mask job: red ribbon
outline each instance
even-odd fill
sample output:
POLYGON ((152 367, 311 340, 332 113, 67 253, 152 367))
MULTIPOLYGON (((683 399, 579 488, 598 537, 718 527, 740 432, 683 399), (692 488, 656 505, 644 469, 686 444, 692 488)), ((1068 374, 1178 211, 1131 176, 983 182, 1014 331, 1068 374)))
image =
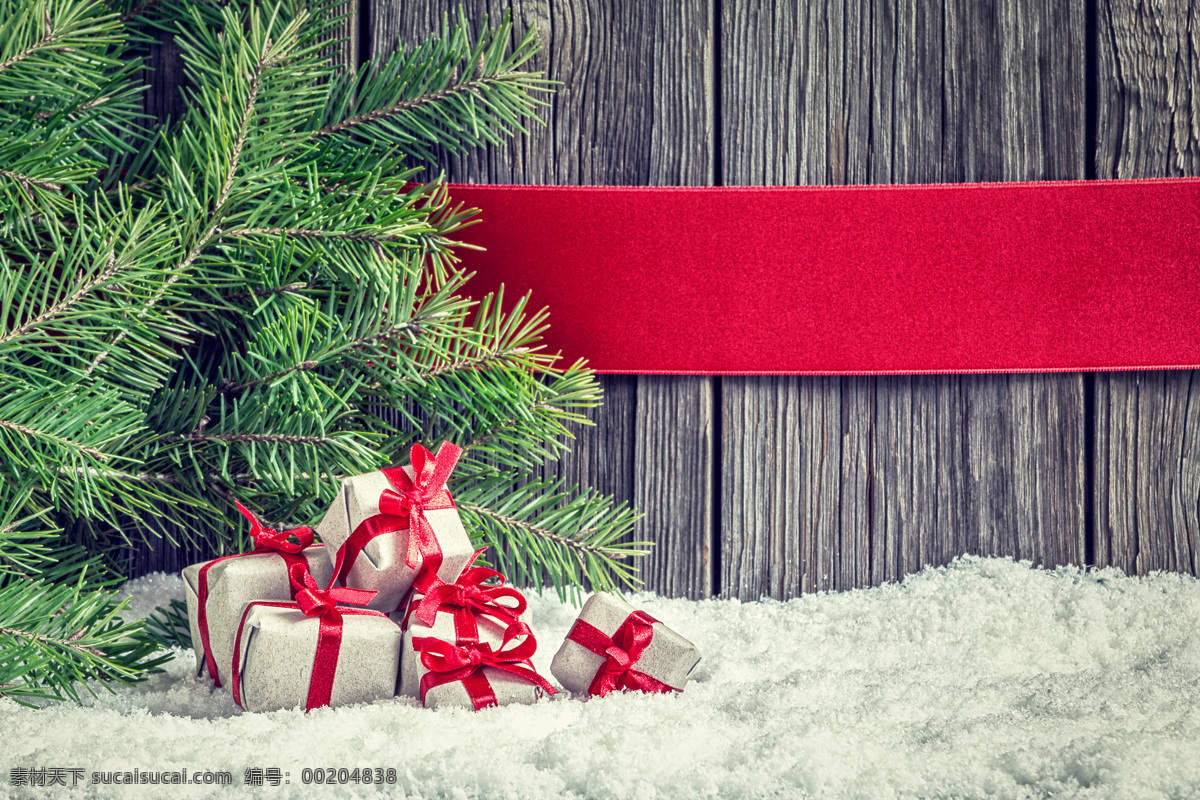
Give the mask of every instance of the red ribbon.
MULTIPOLYGON (((311 528, 300 527, 284 531, 276 531, 262 525, 256 516, 235 499, 236 508, 251 522, 251 534, 256 546, 249 552, 231 555, 212 560, 201 567, 198 576, 198 600, 197 623, 204 652, 206 666, 215 686, 222 687, 212 652, 207 614, 207 603, 209 594, 208 573, 213 566, 223 561, 248 555, 274 552, 279 554, 284 560, 289 572, 293 566, 302 565, 307 569, 307 560, 299 553, 313 544, 314 534, 311 528), (290 541, 294 535, 296 542, 290 541)), ((295 596, 294 584, 290 593, 295 596)))
POLYGON ((598 670, 588 690, 590 695, 603 697, 618 688, 623 689, 662 693, 680 690, 632 668, 640 659, 653 637, 652 625, 657 621, 641 610, 631 613, 610 638, 586 621, 578 618, 567 637, 594 653, 604 657, 605 661, 598 670))
POLYGON ((479 567, 465 570, 455 583, 445 583, 434 572, 423 570, 414 585, 414 590, 423 594, 421 600, 405 615, 405 626, 413 613, 425 625, 432 626, 439 611, 454 613, 457 640, 460 645, 479 641, 475 616, 488 616, 507 628, 517 623, 527 607, 527 601, 517 589, 505 585, 505 578, 495 570, 479 567), (483 582, 497 578, 500 584, 488 586, 483 582), (500 601, 506 598, 516 601, 511 606, 500 601))
POLYGON ((449 185, 454 202, 483 209, 483 223, 463 230, 462 271, 476 274, 464 291, 477 299, 504 286, 508 298, 533 290, 537 305, 554 309, 553 324, 541 339, 546 352, 561 352, 564 365, 586 356, 590 368, 602 373, 741 374, 862 374, 1193 369, 1200 365, 1200 298, 1195 279, 1200 270, 1200 178, 851 187, 634 187, 449 185))
POLYGON ((417 637, 412 640, 412 645, 420 655, 421 662, 429 671, 422 678, 420 684, 420 698, 423 705, 428 690, 444 684, 461 681, 472 701, 475 710, 498 705, 494 692, 483 671, 484 666, 499 669, 529 681, 551 695, 557 692, 542 676, 537 674, 529 660, 536 650, 536 642, 526 623, 517 622, 508 629, 499 647, 495 651, 488 643, 474 643, 458 645, 432 637, 417 637), (510 648, 509 643, 517 638, 523 638, 520 643, 510 648))
POLYGON ((256 601, 248 605, 243 614, 238 630, 233 655, 231 691, 235 702, 242 707, 240 688, 240 664, 241 642, 246 619, 254 606, 262 606, 298 609, 307 616, 320 618, 318 640, 306 703, 306 712, 329 704, 340 651, 344 615, 366 615, 386 617, 383 613, 369 609, 339 607, 340 602, 364 605, 372 599, 377 592, 367 590, 348 588, 321 589, 305 565, 293 564, 289 570, 296 601, 292 603, 256 601))
POLYGON ((442 552, 435 532, 425 516, 427 510, 454 508, 454 503, 445 485, 462 452, 462 448, 444 441, 435 456, 421 444, 414 444, 409 452, 414 475, 411 479, 402 467, 381 470, 395 488, 382 491, 378 504, 381 513, 361 522, 342 545, 341 568, 335 576, 336 581, 344 583, 358 557, 369 541, 378 536, 407 528, 409 532, 405 563, 414 570, 422 560, 436 571, 442 561, 442 552))

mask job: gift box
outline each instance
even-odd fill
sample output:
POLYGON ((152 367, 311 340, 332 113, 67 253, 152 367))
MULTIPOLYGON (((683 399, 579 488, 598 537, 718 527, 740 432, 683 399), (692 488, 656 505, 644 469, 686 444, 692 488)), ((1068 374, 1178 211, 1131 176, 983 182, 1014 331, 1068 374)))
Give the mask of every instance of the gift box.
POLYGON ((446 485, 462 449, 444 442, 435 456, 418 444, 410 449, 411 464, 344 479, 338 496, 316 529, 335 563, 336 583, 377 592, 370 608, 391 613, 402 606, 420 569, 424 567, 447 583, 452 583, 469 564, 475 553, 446 485))
POLYGON ((526 622, 515 622, 506 626, 489 616, 473 616, 473 626, 463 640, 457 639, 462 617, 449 610, 437 611, 433 625, 427 625, 414 617, 405 633, 400 675, 400 694, 418 697, 425 708, 464 707, 478 710, 491 706, 534 703, 545 694, 553 694, 557 691, 535 671, 529 659, 536 651, 536 641, 526 622))
POLYGON ((294 564, 303 564, 321 585, 327 585, 332 575, 332 566, 323 546, 313 544, 313 531, 306 527, 283 531, 266 529, 251 512, 237 502, 237 507, 250 522, 255 548, 251 551, 192 565, 183 570, 190 630, 196 657, 196 675, 206 670, 217 686, 225 685, 232 658, 237 625, 247 605, 256 600, 291 601, 295 594, 288 570, 294 564))
POLYGON ((345 603, 366 604, 372 593, 349 588, 320 589, 302 567, 295 566, 291 576, 302 585, 297 592, 295 603, 256 601, 246 607, 238 627, 233 661, 230 670, 232 695, 240 707, 253 712, 302 707, 307 711, 323 706, 337 706, 395 697, 403 633, 383 612, 341 605, 345 603))
POLYGON ((586 603, 563 644, 552 661, 551 674, 566 688, 574 694, 601 696, 618 689, 658 692, 681 691, 701 656, 693 644, 660 622, 618 598, 606 593, 595 593, 586 603))

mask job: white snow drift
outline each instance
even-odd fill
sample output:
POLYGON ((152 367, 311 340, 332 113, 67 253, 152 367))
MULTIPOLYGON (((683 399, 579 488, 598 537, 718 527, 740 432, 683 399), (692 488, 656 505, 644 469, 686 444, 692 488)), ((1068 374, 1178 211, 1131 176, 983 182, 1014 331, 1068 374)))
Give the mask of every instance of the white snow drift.
MULTIPOLYGON (((689 601, 637 596, 632 600, 697 644, 704 658, 683 695, 617 695, 584 703, 561 695, 539 704, 471 712, 423 710, 402 699, 349 708, 252 714, 238 711, 227 693, 193 677, 193 654, 181 653, 162 676, 85 702, 31 710, 0 701, 0 797, 172 797, 639 798, 985 798, 1200 798, 1200 581, 1175 575, 1128 578, 1115 571, 1041 570, 1007 560, 968 558, 881 588, 777 602, 689 601), (231 786, 115 786, 90 783, 92 772, 174 771, 231 773, 231 786), (395 768, 395 785, 304 786, 304 768, 395 768), (14 769, 81 768, 83 778, 74 790, 11 786, 14 769), (289 783, 255 788, 242 785, 247 768, 278 768, 289 783)), ((543 674, 576 613, 549 594, 531 597, 532 624, 541 644, 535 664, 543 674)), ((134 611, 143 614, 184 591, 175 576, 154 575, 130 583, 134 611)))

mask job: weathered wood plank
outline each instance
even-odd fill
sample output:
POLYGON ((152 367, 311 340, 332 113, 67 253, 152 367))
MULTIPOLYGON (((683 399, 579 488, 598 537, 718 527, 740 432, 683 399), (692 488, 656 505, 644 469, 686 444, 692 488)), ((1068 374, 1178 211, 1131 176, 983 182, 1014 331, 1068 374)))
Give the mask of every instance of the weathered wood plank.
MULTIPOLYGON (((704 185, 713 182, 712 4, 707 0, 695 0, 670 9, 653 4, 554 2, 475 2, 463 3, 465 17, 479 26, 486 14, 497 21, 510 6, 518 28, 536 27, 544 45, 533 67, 562 82, 545 113, 546 125, 511 143, 445 159, 447 178, 457 182, 621 185, 704 185)), ((704 597, 713 591, 708 556, 712 549, 712 379, 608 375, 601 380, 607 397, 605 406, 590 415, 596 426, 576 429, 572 453, 546 468, 548 476, 591 487, 636 504, 645 514, 634 537, 659 543, 641 569, 648 588, 679 596, 704 597)), ((398 37, 412 44, 439 24, 448 3, 430 2, 380 2, 371 4, 372 53, 391 52, 398 37)))
MULTIPOLYGON (((1094 383, 1095 562, 1139 574, 1159 569, 1184 571, 1200 576, 1200 382, 1195 371, 1098 374, 1094 383)), ((1097 27, 1097 142, 1094 167, 1098 178, 1134 178, 1200 175, 1200 3, 1165 0, 1099 0, 1097 27)))
MULTIPOLYGON (((722 382, 724 437, 722 491, 737 501, 722 503, 722 584, 725 594, 746 598, 880 583, 966 552, 1001 553, 1048 563, 1081 563, 1084 553, 1083 399, 1080 375, 1031 376, 903 376, 868 378, 725 378, 722 382), (816 568, 801 578, 785 561, 793 550, 816 568), (747 462, 768 453, 768 468, 747 462), (840 431, 835 457, 828 432, 840 431), (834 546, 832 560, 820 555, 834 546)), ((872 3, 725 3, 722 20, 722 174, 727 184, 911 183, 1083 177, 1083 2, 1047 5, 1026 0, 992 3, 876 0, 872 3)))

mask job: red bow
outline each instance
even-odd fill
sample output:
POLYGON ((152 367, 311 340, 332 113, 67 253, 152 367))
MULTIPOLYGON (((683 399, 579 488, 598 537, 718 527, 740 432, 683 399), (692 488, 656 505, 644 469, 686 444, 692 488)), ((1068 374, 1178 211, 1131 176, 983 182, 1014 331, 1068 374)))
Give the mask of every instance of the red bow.
MULTIPOLYGON (((289 570, 298 565, 307 570, 307 560, 299 553, 313 543, 314 534, 311 528, 300 527, 285 531, 277 531, 264 527, 256 516, 235 499, 235 506, 251 523, 251 535, 255 543, 255 548, 247 553, 235 554, 210 561, 201 568, 198 575, 197 606, 197 624, 209 674, 217 688, 222 685, 212 652, 207 614, 208 588, 208 572, 216 564, 229 559, 248 555, 275 552, 283 558, 289 570), (289 541, 292 536, 296 536, 297 542, 289 541)), ((296 592, 293 585, 292 596, 296 592)))
POLYGON ((526 623, 517 622, 508 629, 498 649, 494 650, 488 643, 458 645, 431 637, 417 637, 412 640, 412 645, 420 655, 421 662, 429 671, 422 678, 420 684, 420 698, 423 704, 428 690, 444 684, 461 681, 468 693, 476 710, 497 705, 496 697, 482 669, 488 667, 502 670, 531 682, 550 694, 555 694, 557 690, 533 669, 529 659, 536 650, 536 641, 526 623), (508 648, 509 643, 519 637, 523 638, 520 643, 508 648))
POLYGON ((640 659, 653 638, 652 625, 658 621, 642 611, 632 612, 610 638, 595 627, 581 619, 577 620, 567 637, 589 650, 604 657, 605 661, 598 670, 588 690, 590 695, 604 696, 618 688, 662 693, 679 690, 633 668, 640 659))
POLYGON ((379 499, 380 513, 403 517, 407 515, 410 532, 405 562, 409 568, 416 569, 422 554, 440 553, 436 535, 425 516, 426 509, 450 508, 454 505, 445 486, 462 452, 458 446, 443 441, 436 456, 419 444, 414 444, 410 451, 410 460, 414 474, 411 480, 404 469, 383 470, 398 491, 385 490, 379 499))
POLYGON ((341 568, 334 579, 344 584, 358 556, 370 540, 380 535, 409 528, 405 564, 415 570, 424 556, 425 563, 436 562, 435 568, 441 564, 441 550, 435 532, 425 516, 425 511, 455 507, 445 485, 462 452, 460 447, 444 441, 435 456, 421 444, 414 444, 410 450, 410 459, 414 475, 411 479, 402 467, 381 470, 395 488, 383 490, 378 502, 380 514, 361 521, 342 546, 341 568))
POLYGON ((251 522, 251 535, 255 543, 254 552, 274 551, 293 554, 298 553, 313 543, 315 534, 311 528, 304 526, 284 531, 277 531, 263 526, 256 516, 235 499, 235 504, 240 512, 251 522), (288 541, 292 536, 296 536, 297 542, 288 541))
POLYGON ((422 593, 423 597, 415 608, 415 615, 424 624, 432 626, 439 610, 447 609, 468 614, 489 616, 506 627, 517 623, 527 607, 527 601, 517 589, 505 585, 505 578, 497 571, 481 567, 476 567, 465 570, 455 583, 445 583, 433 571, 423 570, 414 585, 414 590, 422 593), (499 579, 499 585, 486 586, 483 582, 492 579, 499 579), (511 605, 499 602, 503 597, 516 601, 511 605))
POLYGON ((289 574, 296 602, 302 612, 307 616, 318 616, 331 619, 335 617, 340 618, 339 603, 347 603, 360 606, 366 606, 378 592, 369 590, 340 587, 321 589, 308 569, 307 565, 294 564, 289 567, 289 574))

